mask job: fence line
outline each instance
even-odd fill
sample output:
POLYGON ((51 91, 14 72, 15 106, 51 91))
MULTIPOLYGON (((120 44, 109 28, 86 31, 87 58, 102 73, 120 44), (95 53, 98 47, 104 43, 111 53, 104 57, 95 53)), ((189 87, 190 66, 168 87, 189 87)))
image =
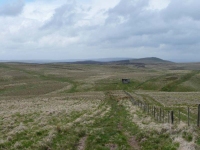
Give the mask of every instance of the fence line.
POLYGON ((200 127, 200 104, 197 106, 197 109, 196 113, 194 115, 194 111, 191 111, 191 107, 192 109, 196 108, 196 107, 192 106, 187 106, 171 107, 167 107, 159 106, 155 104, 150 104, 150 103, 138 100, 135 100, 131 94, 125 91, 124 91, 125 93, 129 98, 132 104, 135 105, 140 108, 149 115, 153 116, 154 119, 159 122, 166 122, 165 118, 166 119, 167 117, 167 122, 172 124, 176 123, 180 123, 182 121, 187 121, 188 126, 193 125, 191 124, 195 122, 196 126, 200 127), (177 108, 176 109, 176 110, 173 109, 177 108), (197 113, 197 117, 196 115, 197 113), (186 109, 183 109, 184 108, 186 109))

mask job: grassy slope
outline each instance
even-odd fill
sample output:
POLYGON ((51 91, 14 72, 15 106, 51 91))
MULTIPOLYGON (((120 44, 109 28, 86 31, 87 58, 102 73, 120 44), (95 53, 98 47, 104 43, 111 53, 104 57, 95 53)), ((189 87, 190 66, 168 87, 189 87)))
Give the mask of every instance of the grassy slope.
MULTIPOLYGON (((25 81, 26 82, 28 80, 25 80, 28 75, 29 79, 35 79, 34 82, 27 85, 17 86, 10 88, 5 89, 7 88, 0 89, 0 94, 4 94, 8 95, 8 94, 12 95, 12 93, 19 95, 25 95, 25 93, 29 95, 33 94, 34 95, 39 95, 48 93, 55 90, 63 87, 62 84, 63 83, 68 83, 72 85, 70 89, 67 91, 65 92, 70 93, 71 93, 76 91, 77 85, 78 83, 68 78, 64 77, 60 77, 53 75, 45 75, 44 73, 36 71, 31 71, 24 69, 23 69, 18 66, 19 67, 15 67, 8 65, 1 64, 0 67, 5 69, 6 70, 11 71, 22 72, 26 75, 24 76, 21 82, 25 81), (45 85, 39 84, 36 82, 40 82, 43 81, 48 81, 51 83, 45 87, 45 85), (30 91, 36 91, 34 90, 40 89, 39 91, 33 92, 27 92, 29 88, 30 91), (52 82, 52 86, 51 84, 52 82), (40 87, 42 88, 39 88, 40 87), (44 89, 46 90, 43 90, 44 89), (24 91, 26 92, 23 92, 24 91), (20 94, 17 94, 18 93, 20 94)), ((15 80, 14 82, 18 81, 19 80, 15 80)))
POLYGON ((179 86, 180 84, 185 82, 189 80, 194 76, 200 73, 198 72, 200 71, 191 71, 191 73, 186 74, 182 76, 177 80, 164 86, 161 90, 164 91, 169 91, 167 92, 176 91, 184 91, 182 92, 190 91, 190 89, 186 87, 184 88, 183 88, 179 86))
POLYGON ((107 115, 103 118, 97 121, 94 125, 95 127, 100 128, 102 129, 100 130, 95 132, 91 135, 88 136, 87 145, 87 150, 100 149, 110 150, 109 149, 108 144, 115 145, 119 149, 133 149, 137 147, 133 145, 132 144, 132 148, 129 142, 131 137, 135 137, 136 138, 141 149, 147 150, 164 149, 168 150, 169 149, 176 149, 177 145, 173 145, 171 139, 170 139, 168 134, 160 135, 159 132, 153 131, 155 130, 145 131, 145 132, 142 130, 136 125, 131 121, 132 116, 127 112, 126 108, 117 101, 115 97, 114 97, 109 93, 107 93, 107 103, 111 106, 111 110, 108 115, 107 115), (143 139, 146 139, 144 143, 143 139))
MULTIPOLYGON (((49 133, 48 129, 40 129, 40 127, 36 125, 29 129, 26 129, 22 132, 17 133, 11 137, 9 141, 3 144, 0 144, 0 149, 39 149, 43 150, 48 149, 70 149, 75 149, 79 146, 79 142, 83 137, 87 138, 85 146, 86 150, 91 150, 95 149, 108 150, 113 146, 119 149, 132 149, 140 147, 145 150, 164 149, 171 149, 174 147, 171 140, 167 134, 161 135, 157 132, 153 130, 146 132, 142 130, 135 124, 131 120, 132 117, 127 110, 125 106, 121 104, 122 102, 118 101, 112 94, 113 93, 107 92, 105 101, 97 108, 100 109, 103 107, 110 107, 110 109, 104 116, 100 117, 101 113, 94 116, 85 118, 79 122, 75 122, 72 126, 66 126, 67 123, 73 122, 88 112, 86 111, 77 113, 75 112, 71 113, 69 117, 65 118, 62 114, 59 114, 59 117, 49 117, 48 124, 53 127, 53 135, 49 137, 49 133), (129 140, 135 137, 135 142, 132 146, 129 140), (83 121, 92 121, 92 123, 83 123, 83 121), (45 141, 46 136, 50 138, 45 141), (142 142, 145 137, 146 141, 142 142), (19 145, 16 144, 18 141, 19 145)), ((26 116, 18 114, 15 118, 20 122, 22 122, 25 126, 34 121, 32 120, 28 113, 26 116)), ((143 117, 142 112, 138 112, 139 116, 143 117)), ((102 108, 102 112, 106 111, 102 108)))
MULTIPOLYGON (((110 93, 107 93, 106 102, 102 105, 106 105, 112 107, 108 114, 101 118, 92 118, 95 120, 94 123, 86 125, 87 126, 78 123, 73 127, 69 129, 64 129, 57 126, 56 131, 56 135, 53 139, 52 143, 38 147, 33 146, 31 145, 32 141, 26 141, 23 143, 23 147, 34 149, 46 149, 50 148, 55 149, 73 149, 77 147, 79 142, 82 137, 87 137, 86 145, 86 149, 109 149, 110 146, 115 146, 119 149, 130 149, 132 148, 129 142, 129 137, 134 136, 138 139, 141 149, 175 149, 176 145, 171 145, 171 141, 172 142, 167 134, 162 135, 155 131, 144 132, 138 128, 139 127, 130 121, 131 116, 127 111, 124 106, 120 105, 110 93), (145 142, 140 142, 144 138, 148 140, 145 142)), ((101 91, 118 90, 126 90, 131 91, 137 89, 156 90, 156 91, 160 89, 160 85, 162 85, 158 83, 172 74, 161 74, 160 76, 149 79, 143 82, 139 82, 135 80, 130 84, 122 84, 120 80, 112 83, 101 83, 95 84, 94 88, 90 89, 91 90, 101 91)), ((68 92, 74 93, 79 85, 78 82, 73 80, 66 77, 61 77, 53 75, 47 75, 44 73, 36 71, 29 71, 25 69, 19 68, 14 67, 6 65, 1 65, 1 68, 8 70, 13 70, 17 71, 22 72, 34 78, 36 76, 42 81, 52 81, 62 83, 70 83, 72 86, 72 88, 65 92, 70 93, 68 92)), ((192 71, 191 73, 185 74, 179 78, 165 83, 161 89, 161 90, 166 91, 174 91, 179 90, 183 91, 186 89, 182 89, 180 85, 185 82, 189 80, 193 77, 199 73, 199 71, 192 71)), ((6 144, 8 145, 0 145, 0 148, 11 148, 15 141, 27 139, 30 137, 30 133, 36 134, 38 138, 33 139, 36 141, 42 140, 40 136, 47 136, 47 130, 41 130, 32 128, 34 129, 27 132, 20 133, 15 136, 12 142, 6 144), (40 130, 36 132, 34 130, 40 130)), ((14 87, 18 90, 26 91, 27 87, 21 86, 19 87, 14 87)), ((72 115, 71 114, 72 120, 81 116, 81 114, 76 114, 72 115)), ((3 89, 2 93, 7 91, 11 91, 14 89, 3 89)), ((145 99, 149 99, 149 96, 141 95, 145 99)), ((31 122, 28 117, 24 122, 31 122)), ((54 123, 59 123, 59 120, 54 119, 54 123)), ((19 118, 23 118, 20 115, 19 118)), ((38 87, 36 84, 36 88, 38 87)))

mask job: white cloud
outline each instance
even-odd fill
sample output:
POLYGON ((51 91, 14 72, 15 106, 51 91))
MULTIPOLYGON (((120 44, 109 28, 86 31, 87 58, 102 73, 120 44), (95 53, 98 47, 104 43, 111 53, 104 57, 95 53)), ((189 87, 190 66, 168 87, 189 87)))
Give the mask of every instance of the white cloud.
POLYGON ((195 58, 200 60, 200 53, 199 49, 200 43, 198 39, 200 38, 200 24, 198 7, 200 3, 196 0, 119 0, 102 1, 98 0, 84 0, 80 2, 73 0, 59 0, 55 1, 39 0, 29 3, 25 3, 19 0, 14 2, 16 5, 5 5, 0 7, 0 26, 1 30, 0 35, 0 59, 35 59, 39 58, 50 59, 60 59, 110 57, 138 57, 155 56, 167 59, 174 59, 177 57, 182 57, 186 60, 186 55, 190 49, 189 59, 195 58))

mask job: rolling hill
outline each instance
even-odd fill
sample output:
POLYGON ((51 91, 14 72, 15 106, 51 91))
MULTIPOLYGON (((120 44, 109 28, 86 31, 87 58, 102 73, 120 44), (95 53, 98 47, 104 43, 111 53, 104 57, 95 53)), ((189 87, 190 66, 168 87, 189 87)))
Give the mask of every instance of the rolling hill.
POLYGON ((154 57, 148 57, 146 58, 134 59, 130 60, 130 63, 141 63, 148 64, 163 63, 172 63, 172 62, 158 58, 154 57))

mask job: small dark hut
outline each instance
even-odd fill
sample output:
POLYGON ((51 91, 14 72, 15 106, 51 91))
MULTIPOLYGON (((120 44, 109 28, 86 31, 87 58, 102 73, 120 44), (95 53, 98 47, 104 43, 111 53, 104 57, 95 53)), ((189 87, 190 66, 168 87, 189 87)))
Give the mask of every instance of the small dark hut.
POLYGON ((130 83, 130 79, 122 79, 122 83, 125 84, 126 84, 130 83))

